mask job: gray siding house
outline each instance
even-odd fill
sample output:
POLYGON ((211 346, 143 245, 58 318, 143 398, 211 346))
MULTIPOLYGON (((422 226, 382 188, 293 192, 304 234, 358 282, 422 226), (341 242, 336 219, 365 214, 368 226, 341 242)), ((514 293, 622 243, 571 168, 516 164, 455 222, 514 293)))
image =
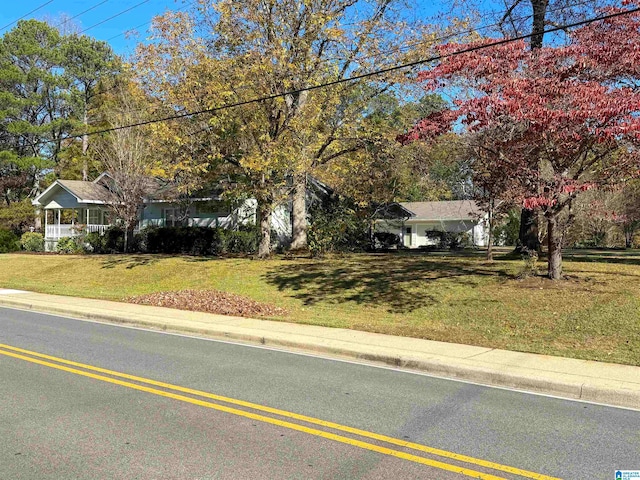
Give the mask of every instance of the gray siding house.
POLYGON ((401 245, 407 248, 418 248, 434 245, 438 242, 431 233, 436 232, 466 233, 474 246, 486 246, 488 233, 487 214, 483 212, 475 201, 467 200, 458 201, 410 202, 401 202, 388 205, 381 219, 377 220, 375 226, 376 231, 393 233, 400 237, 401 245))
MULTIPOLYGON (((44 213, 44 225, 45 247, 47 251, 55 250, 58 240, 64 237, 73 237, 85 232, 98 232, 102 234, 108 228, 116 223, 108 207, 112 197, 110 193, 111 180, 108 174, 102 174, 92 182, 75 180, 57 180, 31 202, 44 213)), ((257 202, 253 199, 248 199, 232 207, 217 195, 208 195, 190 199, 185 224, 192 226, 235 228, 242 224, 255 223, 257 202)), ((140 206, 137 230, 149 226, 175 226, 182 224, 179 212, 186 207, 172 200, 170 195, 163 196, 163 190, 160 185, 140 206)), ((291 226, 288 205, 277 207, 272 216, 272 228, 276 231, 279 241, 291 237, 291 226)))

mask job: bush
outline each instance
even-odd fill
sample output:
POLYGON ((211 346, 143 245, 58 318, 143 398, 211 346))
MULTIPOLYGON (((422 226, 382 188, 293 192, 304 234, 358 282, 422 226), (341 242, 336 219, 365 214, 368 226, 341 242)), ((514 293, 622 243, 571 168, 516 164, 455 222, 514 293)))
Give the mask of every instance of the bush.
POLYGON ((225 253, 252 253, 258 250, 259 233, 255 226, 242 226, 237 232, 220 228, 198 227, 183 227, 146 227, 136 236, 139 250, 148 253, 181 254, 200 256, 215 255, 225 253))
POLYGON ((260 240, 260 231, 259 227, 252 225, 247 226, 242 226, 237 230, 225 230, 221 229, 220 234, 221 239, 222 251, 228 253, 243 253, 252 254, 257 252, 260 240))
POLYGON ((379 248, 387 249, 395 247, 399 247, 401 244, 401 239, 400 235, 389 232, 376 232, 374 235, 374 239, 376 247, 379 248))
POLYGON ((20 241, 13 231, 6 229, 0 229, 0 253, 7 253, 16 251, 20 250, 20 241))
MULTIPOLYGON (((254 226, 242 226, 236 231, 227 230, 222 228, 196 227, 160 227, 150 226, 143 229, 131 239, 129 250, 143 253, 180 254, 199 256, 216 255, 224 253, 253 253, 257 251, 259 240, 259 229, 254 226)), ((97 233, 90 233, 85 236, 84 241, 86 251, 97 253, 113 253, 122 252, 124 245, 124 231, 118 227, 110 227, 102 237, 97 233)))
POLYGON ((86 234, 84 241, 85 243, 84 247, 86 251, 92 253, 104 253, 104 239, 102 235, 98 232, 90 232, 86 234))
POLYGON ((504 245, 517 245, 519 239, 520 221, 520 211, 517 209, 510 209, 507 216, 499 225, 496 225, 494 232, 495 244, 504 245))
POLYGON ((83 252, 83 248, 82 247, 76 238, 68 237, 63 237, 58 240, 56 247, 56 252, 63 254, 73 254, 83 252))
POLYGON ((20 243, 22 247, 25 251, 34 252, 40 252, 44 251, 44 238, 42 234, 34 232, 26 232, 21 236, 20 243))
POLYGON ((366 212, 360 211, 353 205, 346 201, 339 199, 311 210, 311 220, 308 230, 308 242, 310 251, 315 255, 321 255, 327 252, 351 252, 364 251, 370 248, 369 223, 366 212))
POLYGON ((429 231, 426 231, 425 234, 428 240, 435 241, 436 245, 429 245, 424 249, 443 249, 458 250, 472 245, 470 236, 466 232, 458 233, 433 230, 429 231))
POLYGON ((112 226, 107 229, 102 237, 102 253, 118 253, 123 252, 124 248, 124 230, 116 226, 112 226))

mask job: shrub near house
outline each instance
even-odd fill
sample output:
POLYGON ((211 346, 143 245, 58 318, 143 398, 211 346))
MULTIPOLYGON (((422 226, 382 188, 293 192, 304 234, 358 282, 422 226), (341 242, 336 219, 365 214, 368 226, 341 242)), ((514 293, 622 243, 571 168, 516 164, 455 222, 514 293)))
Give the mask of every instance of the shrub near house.
POLYGON ((22 235, 20 242, 22 247, 25 251, 32 252, 40 252, 44 251, 44 238, 42 234, 34 232, 27 232, 22 235))
POLYGON ((20 241, 16 235, 10 230, 4 229, 0 229, 0 253, 7 253, 16 251, 20 250, 20 241))

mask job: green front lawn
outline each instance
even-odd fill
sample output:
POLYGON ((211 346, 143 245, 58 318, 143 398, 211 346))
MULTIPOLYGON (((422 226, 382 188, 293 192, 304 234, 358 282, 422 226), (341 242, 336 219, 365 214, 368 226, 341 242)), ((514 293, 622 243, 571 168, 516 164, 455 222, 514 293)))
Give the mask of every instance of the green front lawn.
POLYGON ((0 287, 22 289, 47 293, 118 300, 130 296, 159 291, 187 289, 215 289, 238 294, 286 308, 289 314, 279 319, 300 323, 338 327, 514 350, 640 365, 640 251, 612 252, 576 251, 566 253, 564 267, 569 280, 554 283, 541 277, 518 278, 525 262, 498 258, 493 264, 485 263, 481 255, 413 254, 367 254, 336 256, 319 260, 302 258, 288 259, 281 257, 266 261, 238 258, 225 259, 136 255, 75 256, 12 254, 0 255, 0 287))

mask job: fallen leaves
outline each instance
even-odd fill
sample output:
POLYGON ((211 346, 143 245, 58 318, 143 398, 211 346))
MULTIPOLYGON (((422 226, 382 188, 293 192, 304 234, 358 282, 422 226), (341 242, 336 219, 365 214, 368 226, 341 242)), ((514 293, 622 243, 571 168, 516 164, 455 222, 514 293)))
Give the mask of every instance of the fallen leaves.
POLYGON ((239 295, 213 290, 182 290, 176 291, 159 292, 126 298, 125 301, 136 304, 158 306, 193 311, 233 316, 240 316, 249 318, 282 316, 287 313, 286 309, 269 304, 259 302, 239 295))

